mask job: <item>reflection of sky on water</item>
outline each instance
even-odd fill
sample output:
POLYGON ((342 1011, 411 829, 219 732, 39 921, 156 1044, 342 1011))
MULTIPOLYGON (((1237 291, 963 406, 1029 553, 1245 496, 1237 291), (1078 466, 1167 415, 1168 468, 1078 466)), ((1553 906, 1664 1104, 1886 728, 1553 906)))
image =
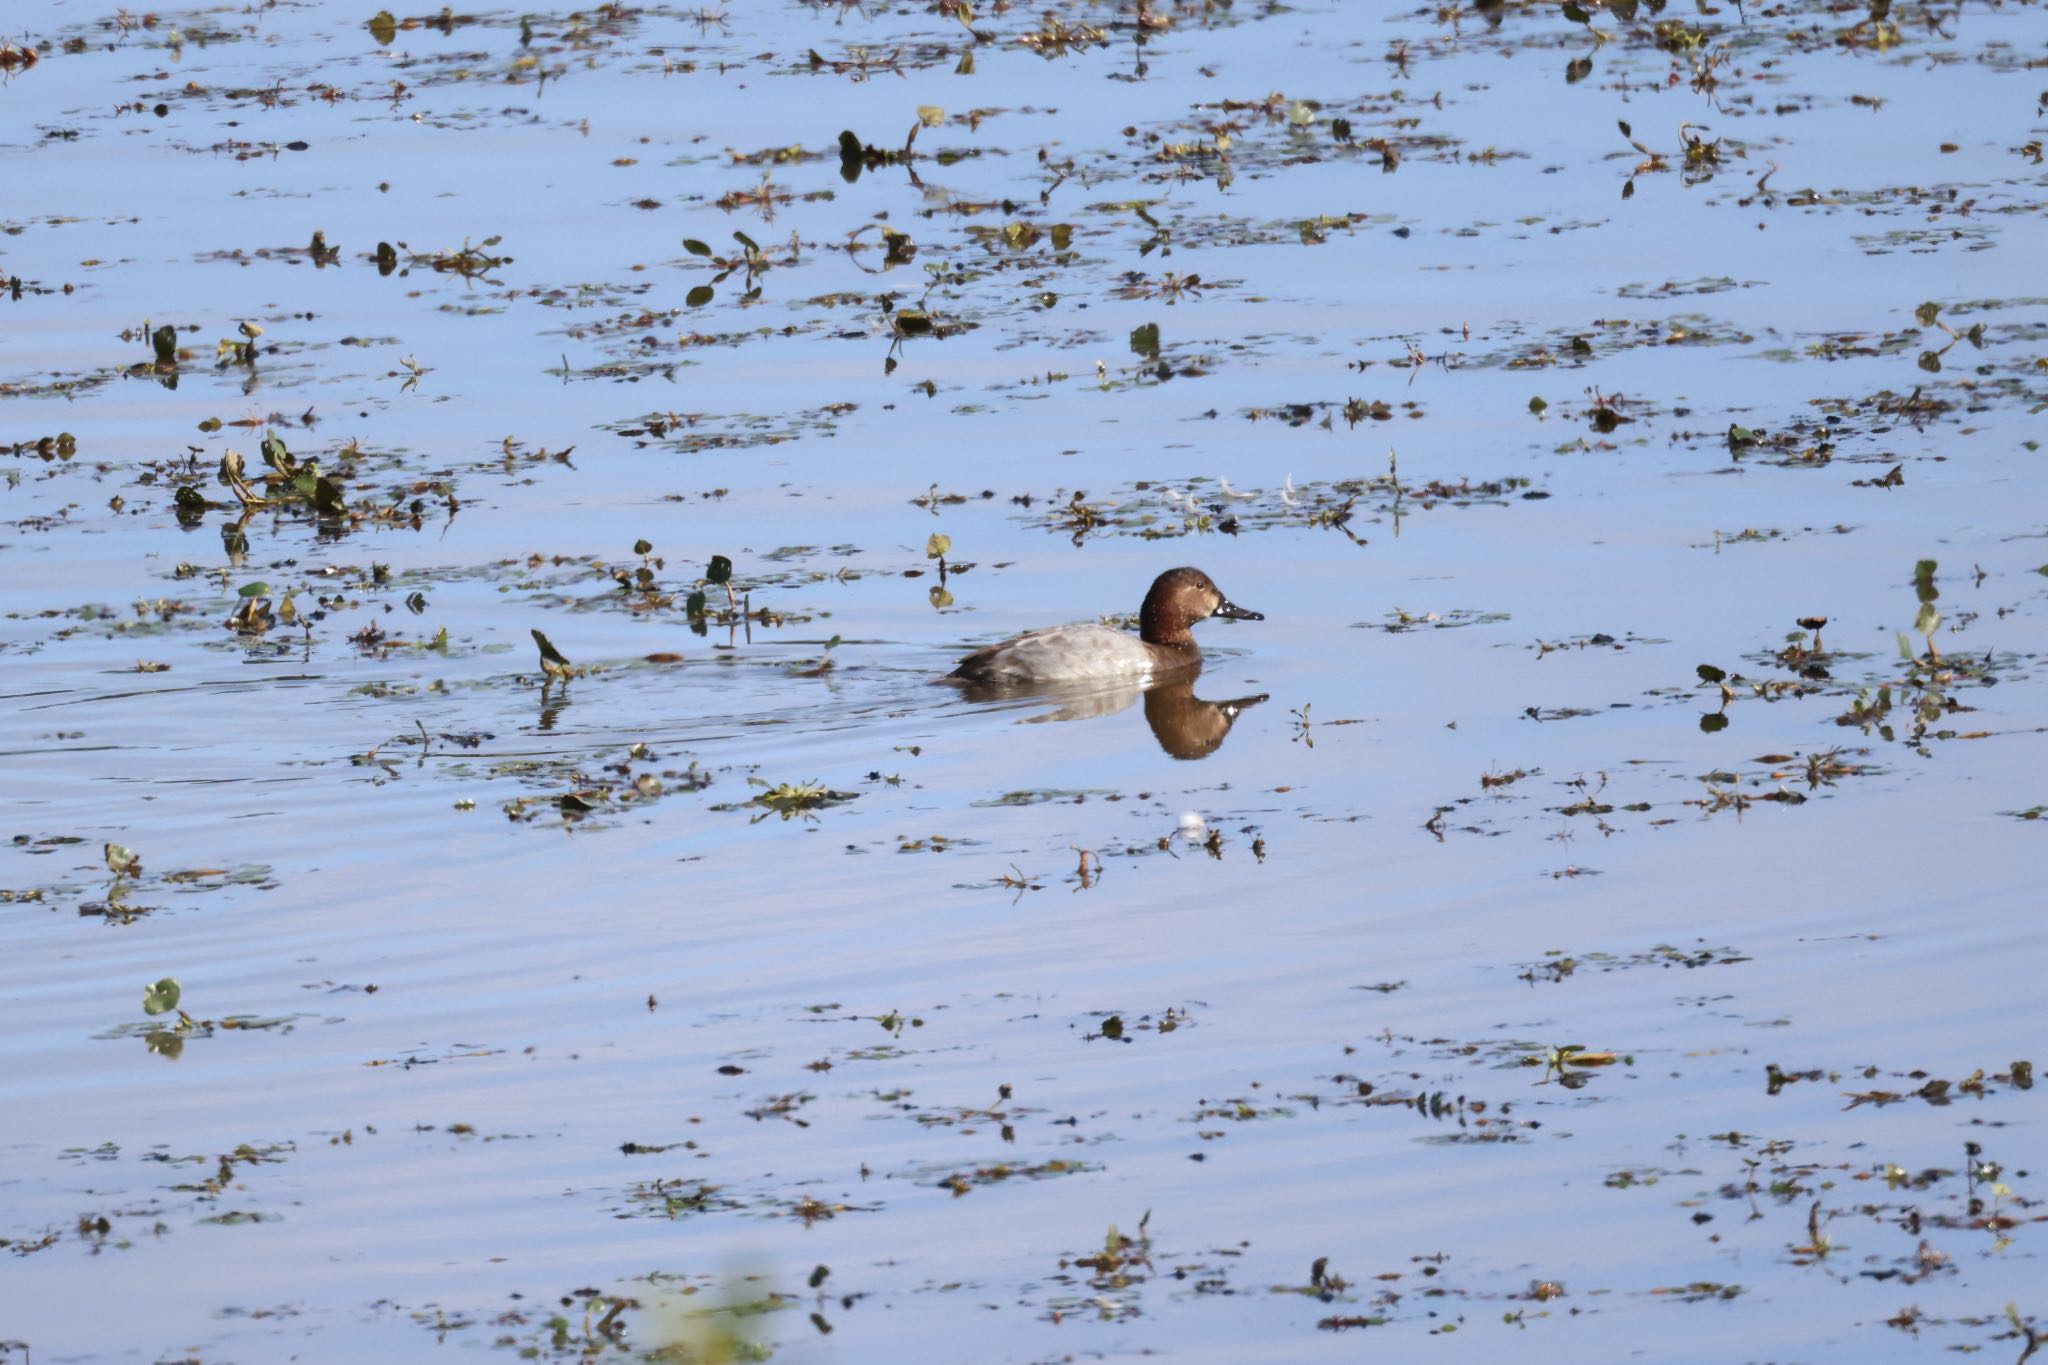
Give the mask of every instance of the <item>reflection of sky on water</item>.
POLYGON ((1704 1355, 1917 1359, 1989 1332, 1953 1324, 2028 1299, 2028 1230, 1945 1227, 1956 1183, 1880 1192, 1882 1165, 1955 1168, 1966 1136, 2030 1183, 2029 1093, 1844 1110, 1845 1093, 2002 1071, 2039 1033, 2031 851, 2043 648, 2036 404, 2040 14, 2016 7, 1907 30, 1897 53, 1797 52, 1784 19, 1722 22, 1735 52, 1716 102, 1658 52, 1513 13, 1500 36, 1363 7, 1256 13, 1048 62, 1009 41, 1036 13, 976 21, 975 75, 953 74, 969 39, 940 13, 731 5, 724 26, 655 11, 559 51, 561 19, 534 24, 546 84, 508 81, 522 55, 514 17, 403 34, 383 53, 362 14, 325 7, 167 13, 114 34, 95 5, 15 5, 3 31, 49 54, 0 86, 0 443, 68 429, 70 463, 0 454, 0 1071, 8 1077, 4 1237, 60 1242, 11 1263, 7 1335, 87 1358, 139 1349, 360 1358, 417 1353, 424 1304, 472 1316, 756 1254, 890 1313, 829 1305, 837 1351, 985 1351, 997 1303, 1006 1359, 1114 1348, 1234 1360, 1373 1310, 1368 1277, 1398 1272, 1392 1331, 1412 1351, 1425 1301, 1414 1256, 1471 1329, 1430 1347, 1497 1353, 1496 1314, 1528 1310, 1530 1359, 1590 1359, 1671 1339, 1704 1355), (1195 688, 984 701, 934 684, 963 647, 1049 622, 1128 612, 1158 569, 1193 560, 1267 614, 1256 633, 1221 632, 1195 688), (363 444, 351 495, 423 499, 419 530, 371 526, 322 538, 305 518, 260 511, 231 564, 215 509, 188 530, 150 462, 256 448, 261 425, 332 465, 363 444), (1989 660, 1926 749, 1835 723, 1859 686, 1903 677, 1894 635, 1911 627, 1918 559, 1937 559, 1945 655, 1989 660), (1148 1209, 1160 1265, 1186 1262, 1237 1292, 1138 1291, 1145 1312, 1075 1346, 1060 1265, 1148 1209), (691 632, 674 606, 638 611, 603 570, 647 538, 666 590, 725 553, 760 619, 691 632), (174 1064, 113 1032, 164 974, 212 1019, 290 1021, 191 1039, 174 1064), (1274 92, 1406 138, 1385 172, 1225 101, 1274 92), (1917 1241, 1882 1219, 1842 1213, 1842 1256, 1798 1266, 1809 1206, 1912 1205, 1955 1271, 1911 1283, 1917 1241), (236 588, 260 580, 327 612, 309 640, 223 630, 236 588), (1810 695, 1760 699, 1797 617, 1822 614, 1830 676, 1810 695), (949 120, 918 134, 930 159, 846 181, 839 129, 895 146, 928 104, 949 120), (685 310, 715 270, 682 239, 755 238, 770 260, 748 305, 737 273, 685 310), (1727 140, 1710 180, 1649 171, 1615 126, 1674 157, 1680 124, 1727 140), (381 277, 364 256, 501 240, 486 279, 415 266, 381 277), (1177 178, 1159 149, 1231 123, 1233 179, 1177 178), (743 1209, 670 1220, 636 1186, 655 1179, 719 1183, 743 1209), (817 781, 857 799, 787 821, 747 804, 763 783, 817 781), (1579 1090, 1540 1085, 1544 1050, 1576 1042, 1627 1058, 1579 1090), (945 47, 905 76, 812 74, 807 56, 945 47), (293 1144, 215 1200, 177 1190, 241 1144, 293 1144), (189 327, 176 388, 119 372, 147 358, 143 322, 189 327), (127 926, 79 914, 108 894, 101 845, 136 848, 127 926), (1357 1303, 1271 1294, 1323 1255, 1359 1287, 1357 1303), (1285 502, 1364 486, 1345 531, 1286 521, 1285 502), (940 1187, 941 1172, 1074 1158, 1060 1178, 940 1187), (529 630, 592 670, 541 698, 529 630), (1007 223, 1072 225, 1072 258, 996 240, 1007 223), (890 311, 974 326, 909 339, 886 376, 890 311), (1055 511, 1078 491, 1115 523, 1075 547, 1055 511), (1828 458, 1733 457, 1729 423, 1828 458), (1372 1101, 1413 1091, 1483 1104, 1452 1121, 1372 1101), (251 319, 267 350, 216 369, 213 344, 251 319), (1538 1321, 1531 1278, 1562 1280, 1580 1308, 1538 1321), (130 1244, 91 1258, 73 1230, 88 1210, 130 1244), (1742 676, 1724 731, 1698 665, 1742 676), (1636 419, 1601 438, 1585 420, 1589 387, 1636 419), (1918 1338, 1877 1327, 1904 1302, 1946 1319, 1918 1338), (1678 1304, 1651 1291, 1741 1284, 1732 1303, 1678 1304), (1729 1198, 1760 1158, 1785 1197, 1729 1198), (774 216, 713 203, 770 181, 774 216), (1948 349, 1915 306, 1987 338, 1948 349), (848 1210, 805 1227, 787 1201, 809 1195, 848 1210), (1823 1070, 1772 1095, 1764 1064, 1823 1070), (1808 757, 1840 746, 1838 776, 1808 785, 1808 757), (317 268, 297 250, 318 230, 343 251, 317 268), (918 248, 886 270, 882 219, 918 248), (1156 324, 1169 379, 1130 344, 1156 324), (1944 413, 1879 411, 1919 387, 1944 413), (609 793, 566 825, 564 790, 609 793))

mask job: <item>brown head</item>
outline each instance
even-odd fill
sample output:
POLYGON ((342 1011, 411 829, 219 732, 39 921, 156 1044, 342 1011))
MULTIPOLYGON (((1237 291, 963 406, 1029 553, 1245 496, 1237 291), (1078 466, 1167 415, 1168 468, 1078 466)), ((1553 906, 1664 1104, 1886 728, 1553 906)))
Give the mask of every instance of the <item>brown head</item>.
POLYGON ((1140 634, 1145 643, 1176 649, 1195 649, 1189 629, 1197 622, 1219 615, 1228 619, 1263 620, 1263 614, 1236 606, 1227 599, 1204 572, 1189 566, 1166 571, 1155 580, 1140 610, 1140 634))

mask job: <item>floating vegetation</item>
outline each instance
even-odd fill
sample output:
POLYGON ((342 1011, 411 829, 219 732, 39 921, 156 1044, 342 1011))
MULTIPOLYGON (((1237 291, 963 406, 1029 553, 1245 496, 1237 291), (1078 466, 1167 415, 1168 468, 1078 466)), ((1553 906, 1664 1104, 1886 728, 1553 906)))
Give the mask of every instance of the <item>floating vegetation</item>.
MULTIPOLYGON (((748 784, 760 789, 748 804, 766 809, 754 817, 757 821, 772 813, 787 821, 798 816, 809 818, 813 812, 859 799, 860 793, 836 791, 817 781, 770 783, 758 777, 748 777, 748 784)), ((733 806, 719 806, 712 809, 730 810, 740 808, 733 806)))
POLYGON ((1695 969, 1750 961, 1749 956, 1729 947, 1706 947, 1682 948, 1660 943, 1649 950, 1623 955, 1599 951, 1582 953, 1552 952, 1539 961, 1515 964, 1517 978, 1534 983, 1561 983, 1581 972, 1596 974, 1646 967, 1695 969))
MULTIPOLYGON (((1173 481, 1140 480, 1106 497, 1092 497, 1084 490, 1062 491, 1045 497, 1046 511, 1028 511, 1019 518, 1027 524, 1067 535, 1077 543, 1104 536, 1134 536, 1148 540, 1210 534, 1231 535, 1288 528, 1337 530, 1355 543, 1364 543, 1350 527, 1370 521, 1393 521, 1442 506, 1505 505, 1512 494, 1527 496, 1528 480, 1516 478, 1477 483, 1466 480, 1405 485, 1392 475, 1296 485, 1290 477, 1278 487, 1236 489, 1227 478, 1191 477, 1173 481)), ((1040 498, 1019 494, 1010 500, 1033 508, 1040 498)))

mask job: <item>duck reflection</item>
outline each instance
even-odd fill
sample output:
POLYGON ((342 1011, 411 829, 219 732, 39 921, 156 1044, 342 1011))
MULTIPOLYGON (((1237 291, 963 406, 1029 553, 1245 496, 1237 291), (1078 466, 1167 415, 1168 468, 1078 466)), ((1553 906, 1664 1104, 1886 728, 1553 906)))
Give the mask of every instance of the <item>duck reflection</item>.
POLYGON ((1193 678, 1182 677, 1149 686, 1089 687, 1066 685, 985 682, 961 684, 962 695, 974 702, 1041 699, 1057 703, 1051 711, 1029 717, 1026 723, 1085 720, 1123 712, 1142 697, 1145 717, 1163 751, 1177 760, 1200 760, 1220 748, 1241 712, 1268 700, 1268 693, 1217 701, 1196 697, 1193 678))

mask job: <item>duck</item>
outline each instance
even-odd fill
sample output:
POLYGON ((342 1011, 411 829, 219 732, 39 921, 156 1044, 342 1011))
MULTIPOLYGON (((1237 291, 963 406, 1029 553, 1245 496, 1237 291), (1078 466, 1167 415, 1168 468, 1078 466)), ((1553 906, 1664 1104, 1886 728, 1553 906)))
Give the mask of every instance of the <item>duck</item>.
POLYGON ((1107 682, 1142 682, 1200 671, 1202 657, 1189 628, 1211 616, 1234 620, 1264 620, 1263 614, 1232 604, 1204 571, 1192 567, 1179 567, 1158 575, 1141 605, 1139 636, 1098 624, 1067 625, 1037 630, 974 651, 961 658, 948 679, 977 684, 1027 685, 1044 683, 1107 682))

